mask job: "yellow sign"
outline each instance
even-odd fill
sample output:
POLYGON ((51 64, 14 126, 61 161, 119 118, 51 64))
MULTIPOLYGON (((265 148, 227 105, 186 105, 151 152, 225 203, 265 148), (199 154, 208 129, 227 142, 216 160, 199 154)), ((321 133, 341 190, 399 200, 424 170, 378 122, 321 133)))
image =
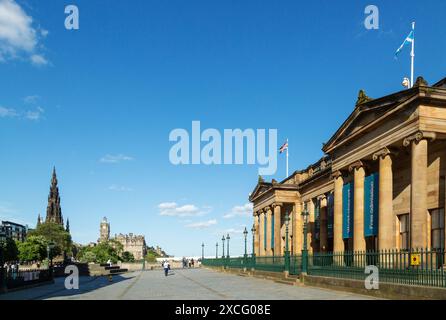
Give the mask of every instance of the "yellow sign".
POLYGON ((411 254, 411 259, 410 257, 411 265, 412 266, 419 266, 421 262, 421 255, 419 254, 411 254))

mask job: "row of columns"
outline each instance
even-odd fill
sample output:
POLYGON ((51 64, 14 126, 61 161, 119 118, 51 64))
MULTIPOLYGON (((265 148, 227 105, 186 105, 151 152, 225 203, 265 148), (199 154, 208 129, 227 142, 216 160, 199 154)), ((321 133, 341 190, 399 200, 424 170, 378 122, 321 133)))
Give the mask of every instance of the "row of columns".
MULTIPOLYGON (((434 134, 422 132, 418 132, 404 139, 403 143, 405 147, 411 146, 411 185, 410 208, 410 244, 412 248, 429 248, 428 235, 427 180, 428 171, 428 139, 436 138, 434 134)), ((396 247, 393 208, 393 173, 392 164, 394 152, 386 147, 373 154, 373 160, 379 160, 379 209, 378 250, 391 249, 396 247)), ((353 250, 357 251, 366 249, 364 234, 364 182, 365 174, 364 165, 360 160, 349 166, 349 171, 353 172, 354 186, 354 209, 353 250)), ((343 199, 342 195, 344 182, 343 174, 339 171, 333 174, 334 182, 334 251, 339 252, 344 251, 344 241, 342 233, 343 205, 343 199)))
POLYGON ((264 256, 281 255, 283 251, 282 248, 283 243, 282 242, 281 230, 282 224, 281 214, 282 203, 274 203, 273 205, 267 206, 259 211, 255 217, 256 240, 255 241, 256 247, 255 251, 256 255, 264 256), (272 228, 274 228, 274 239, 272 239, 272 228), (274 216, 274 225, 272 224, 274 216), (272 248, 272 242, 275 245, 272 248))

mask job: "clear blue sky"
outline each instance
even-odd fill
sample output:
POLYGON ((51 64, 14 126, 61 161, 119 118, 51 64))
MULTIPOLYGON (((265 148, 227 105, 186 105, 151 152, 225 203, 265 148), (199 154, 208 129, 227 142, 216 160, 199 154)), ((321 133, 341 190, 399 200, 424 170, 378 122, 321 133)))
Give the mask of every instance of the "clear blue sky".
MULTIPOLYGON (((34 226, 38 212, 45 215, 52 165, 57 167, 64 218, 69 218, 74 241, 82 243, 97 240, 101 218, 107 215, 113 232, 144 234, 149 245, 160 245, 169 253, 179 255, 200 255, 202 240, 206 245, 206 254, 214 255, 216 242, 227 230, 232 231, 231 250, 235 255, 243 252, 242 229, 253 221, 243 208, 257 180, 257 166, 247 165, 219 166, 173 166, 169 161, 169 132, 176 128, 190 128, 192 120, 200 120, 203 128, 278 128, 279 143, 289 137, 291 170, 303 168, 322 157, 321 148, 353 109, 359 89, 364 88, 369 96, 376 97, 401 90, 401 79, 409 74, 409 53, 406 49, 396 61, 393 54, 409 32, 411 21, 416 20, 416 75, 422 75, 431 83, 446 76, 446 29, 444 23, 445 1, 373 1, 380 11, 380 30, 365 30, 363 23, 367 1, 260 1, 256 0, 124 1, 77 0, 73 1, 0 0, 0 10, 9 14, 0 18, 0 217, 34 226), (80 9, 80 30, 70 32, 64 28, 64 6, 73 3, 80 9), (159 204, 171 207, 166 212, 172 216, 160 215, 159 204), (222 217, 235 212, 239 214, 231 218, 222 217)), ((286 164, 282 155, 276 176, 267 178, 283 179, 286 164)))

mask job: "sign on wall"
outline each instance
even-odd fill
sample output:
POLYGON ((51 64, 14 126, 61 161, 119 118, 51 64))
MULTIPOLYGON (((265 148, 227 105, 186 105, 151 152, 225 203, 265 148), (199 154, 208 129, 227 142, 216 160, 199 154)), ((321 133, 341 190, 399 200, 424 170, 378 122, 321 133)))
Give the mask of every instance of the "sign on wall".
POLYGON ((353 213, 354 215, 353 208, 353 183, 348 183, 343 186, 343 204, 342 202, 343 210, 343 239, 348 239, 353 237, 353 213))
POLYGON ((364 237, 377 236, 378 234, 379 198, 379 176, 377 172, 372 175, 365 177, 364 186, 364 237))
POLYGON ((327 202, 327 228, 328 238, 333 238, 333 233, 334 213, 334 195, 333 193, 329 193, 328 195, 327 202))

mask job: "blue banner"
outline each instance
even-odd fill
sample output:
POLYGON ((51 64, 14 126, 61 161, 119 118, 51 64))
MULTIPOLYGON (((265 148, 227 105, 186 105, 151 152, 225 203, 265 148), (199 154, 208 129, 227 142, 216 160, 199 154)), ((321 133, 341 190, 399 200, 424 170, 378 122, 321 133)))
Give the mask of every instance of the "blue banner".
POLYGON ((271 248, 274 249, 274 238, 275 220, 274 213, 272 213, 271 226, 271 248))
POLYGON ((354 214, 353 210, 354 196, 353 183, 348 183, 343 186, 343 204, 342 202, 343 208, 343 239, 348 239, 353 237, 353 214, 354 214))
POLYGON ((315 207, 315 238, 316 240, 320 239, 320 200, 316 200, 315 207))
POLYGON ((378 227, 379 205, 379 173, 375 173, 366 177, 364 183, 364 237, 377 236, 378 234, 378 227))
POLYGON ((264 238, 263 236, 264 248, 266 251, 267 247, 267 216, 266 212, 262 213, 264 214, 264 238))
POLYGON ((328 238, 333 238, 333 234, 334 214, 334 195, 333 193, 329 193, 327 197, 327 228, 328 238))

